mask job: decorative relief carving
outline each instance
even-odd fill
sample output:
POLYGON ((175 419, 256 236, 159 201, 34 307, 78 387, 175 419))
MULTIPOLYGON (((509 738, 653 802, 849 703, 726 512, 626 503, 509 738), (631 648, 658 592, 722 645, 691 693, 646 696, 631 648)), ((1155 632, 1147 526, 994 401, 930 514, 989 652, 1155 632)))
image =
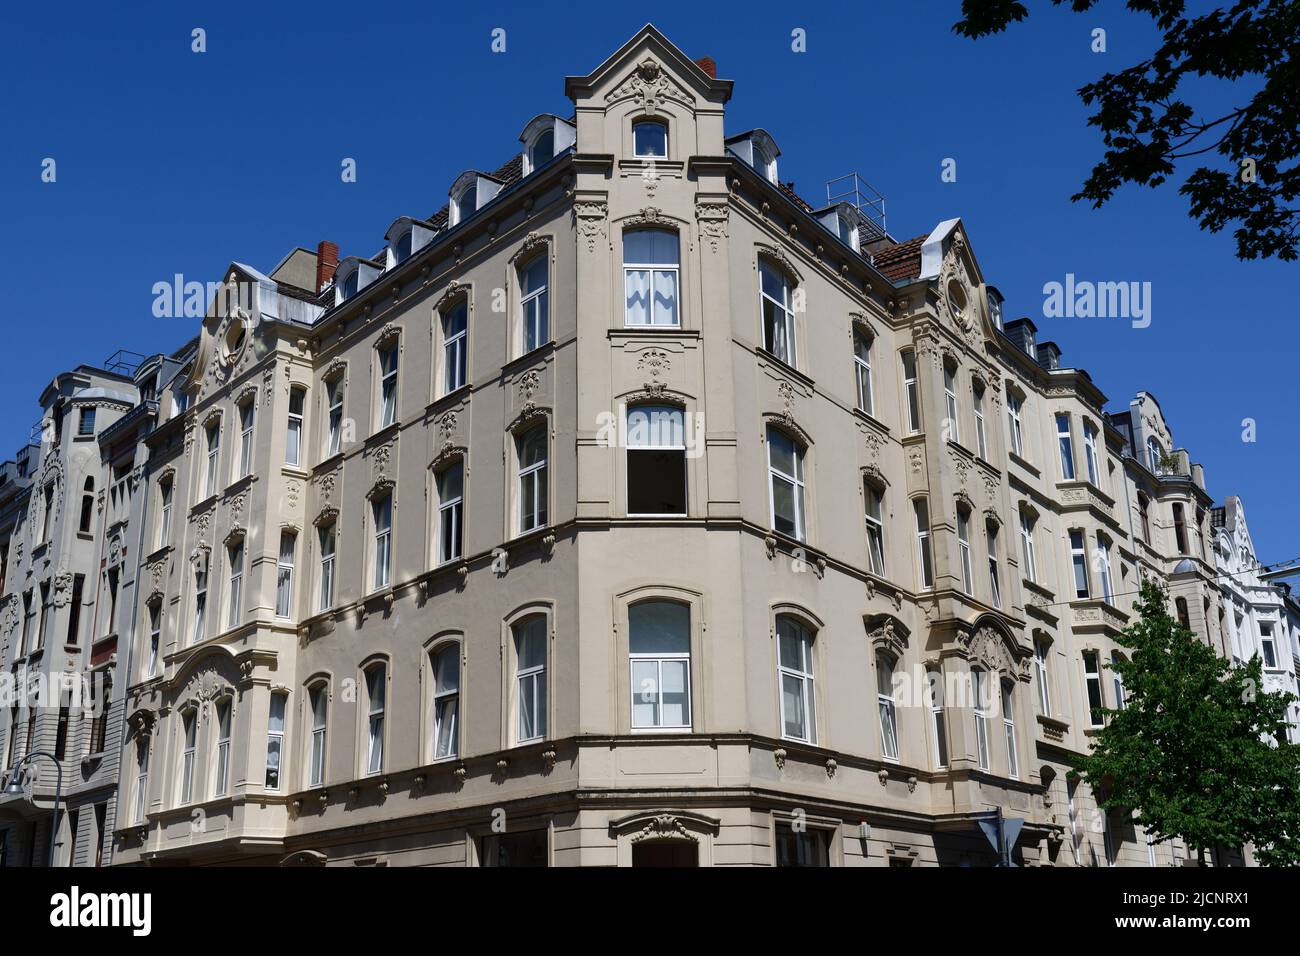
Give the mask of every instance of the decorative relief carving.
POLYGON ((660 64, 652 58, 647 58, 640 63, 630 75, 605 96, 606 102, 610 103, 629 98, 634 99, 647 115, 653 115, 669 100, 675 100, 687 106, 694 106, 696 98, 669 76, 660 64))
POLYGON ((594 200, 576 200, 573 207, 577 230, 580 236, 586 240, 588 252, 594 252, 599 241, 604 240, 607 234, 607 225, 608 203, 604 199, 594 200))
POLYGON ((696 214, 700 237, 709 244, 711 251, 717 252, 721 242, 729 236, 729 213, 728 202, 724 200, 698 200, 696 207, 696 214))

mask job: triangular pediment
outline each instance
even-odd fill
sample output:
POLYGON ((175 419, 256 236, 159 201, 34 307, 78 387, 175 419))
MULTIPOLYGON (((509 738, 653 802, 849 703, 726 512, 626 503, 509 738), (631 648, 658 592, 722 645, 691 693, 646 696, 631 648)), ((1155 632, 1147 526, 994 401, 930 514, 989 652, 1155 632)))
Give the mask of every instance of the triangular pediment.
POLYGON ((578 104, 595 101, 603 106, 633 98, 651 114, 670 101, 694 108, 705 103, 720 105, 730 98, 732 85, 730 81, 714 79, 651 24, 647 24, 587 76, 566 77, 566 94, 578 104))

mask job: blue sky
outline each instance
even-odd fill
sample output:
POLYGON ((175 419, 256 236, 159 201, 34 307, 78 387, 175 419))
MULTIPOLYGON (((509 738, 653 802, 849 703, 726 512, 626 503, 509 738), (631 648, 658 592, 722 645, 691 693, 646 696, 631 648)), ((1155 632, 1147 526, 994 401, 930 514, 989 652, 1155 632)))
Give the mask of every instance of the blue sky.
MULTIPOLYGON (((522 125, 540 111, 568 114, 562 77, 588 72, 642 25, 646 14, 612 3, 527 4, 314 3, 9 4, 0 23, 0 212, 0 262, 8 359, 0 385, 0 448, 17 448, 38 415, 38 392, 60 368, 101 361, 120 347, 149 352, 175 348, 195 332, 194 320, 153 318, 151 286, 175 274, 212 281, 232 258, 269 270, 291 247, 333 238, 345 253, 372 253, 397 214, 427 215, 441 205, 454 177, 466 168, 495 168, 515 150, 522 125), (342 158, 357 159, 358 182, 340 182, 342 158), (39 181, 45 157, 57 160, 57 183, 39 181), (206 29, 207 53, 190 52, 194 27, 206 29), (491 30, 506 29, 506 53, 491 53, 491 30)), ((731 9, 664 0, 654 6, 654 23, 691 56, 711 55, 735 86, 727 131, 764 126, 782 146, 781 175, 813 202, 825 196, 825 180, 857 170, 886 195, 890 231, 902 240, 960 214, 986 275, 1006 294, 1008 316, 1030 315, 1071 365, 1086 366, 1118 412, 1139 388, 1157 395, 1177 440, 1204 464, 1213 496, 1241 495, 1263 561, 1297 555, 1295 264, 1237 262, 1230 235, 1201 233, 1172 185, 1156 191, 1126 188, 1101 212, 1069 201, 1101 150, 1074 90, 1102 73, 1135 63, 1155 41, 1150 23, 1112 0, 1081 16, 1035 1, 1028 21, 997 37, 973 42, 952 35, 960 0, 799 4, 751 2, 731 9), (1086 280, 1152 282, 1152 323, 1142 330, 1121 319, 1042 318, 1043 285, 1069 273, 1086 280), (1107 53, 1090 51, 1092 29, 1107 30, 1107 53), (790 50, 794 28, 806 30, 807 53, 790 50), (957 181, 941 182, 943 159, 957 160, 957 181), (1257 422, 1257 442, 1242 442, 1242 419, 1257 422)))

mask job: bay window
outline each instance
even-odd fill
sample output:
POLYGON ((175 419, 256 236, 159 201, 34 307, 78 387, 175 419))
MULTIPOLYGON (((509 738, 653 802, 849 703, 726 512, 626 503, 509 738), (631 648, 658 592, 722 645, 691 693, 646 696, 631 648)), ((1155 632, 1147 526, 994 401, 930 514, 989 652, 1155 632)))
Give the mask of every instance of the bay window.
POLYGON ((677 602, 664 600, 648 600, 631 605, 628 610, 631 701, 631 724, 634 729, 687 729, 691 727, 690 638, 690 612, 688 607, 677 602))
POLYGON ((679 238, 677 232, 661 229, 637 229, 624 231, 623 247, 625 290, 625 326, 680 327, 679 298, 679 238))

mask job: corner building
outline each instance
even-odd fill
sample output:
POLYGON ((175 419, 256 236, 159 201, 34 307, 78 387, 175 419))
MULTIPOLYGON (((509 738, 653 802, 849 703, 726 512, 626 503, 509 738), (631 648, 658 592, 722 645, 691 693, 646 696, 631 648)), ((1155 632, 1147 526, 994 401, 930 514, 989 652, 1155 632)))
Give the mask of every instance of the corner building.
POLYGON ((201 330, 194 361, 163 400, 162 420, 145 438, 148 493, 115 834, 116 863, 319 865, 991 865, 997 857, 976 824, 1000 811, 1026 821, 1011 855, 1022 865, 1148 864, 1153 859, 1130 824, 1102 820, 1090 795, 1067 778, 1087 744, 1093 706, 1116 706, 1107 662, 1141 572, 1167 576, 1170 547, 1137 545, 1134 438, 1110 421, 1096 386, 1008 322, 959 219, 898 243, 861 202, 812 207, 778 180, 779 149, 767 131, 724 132, 731 85, 647 26, 590 74, 566 79, 569 119, 542 113, 523 128, 519 155, 495 171, 465 171, 429 218, 398 217, 372 257, 297 249, 268 274, 234 262, 201 330), (1073 533, 1087 558, 1083 579, 1074 578, 1073 533))

